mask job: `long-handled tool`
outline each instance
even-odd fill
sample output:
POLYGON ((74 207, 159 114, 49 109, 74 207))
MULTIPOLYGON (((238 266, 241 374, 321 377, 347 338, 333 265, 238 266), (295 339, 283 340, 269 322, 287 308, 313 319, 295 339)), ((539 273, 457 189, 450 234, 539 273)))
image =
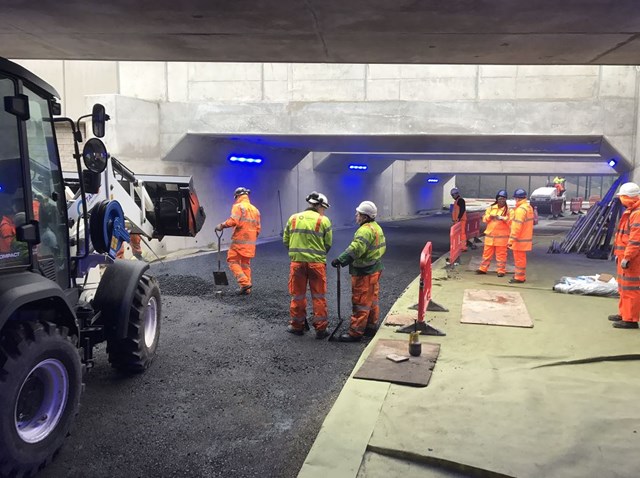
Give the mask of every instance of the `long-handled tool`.
POLYGON ((214 280, 215 285, 221 285, 225 286, 229 285, 227 277, 226 272, 221 270, 221 243, 222 231, 215 231, 216 235, 218 238, 218 254, 217 252, 218 260, 218 270, 213 272, 214 280))
POLYGON ((283 218, 281 201, 280 192, 280 190, 278 190, 277 193, 279 208, 280 215, 281 229, 280 236, 283 237, 284 229, 283 218))
POLYGON ((338 319, 338 323, 330 335, 327 341, 331 341, 335 340, 334 336, 341 326, 344 320, 341 317, 341 288, 340 271, 341 267, 336 268, 337 272, 337 305, 338 319))

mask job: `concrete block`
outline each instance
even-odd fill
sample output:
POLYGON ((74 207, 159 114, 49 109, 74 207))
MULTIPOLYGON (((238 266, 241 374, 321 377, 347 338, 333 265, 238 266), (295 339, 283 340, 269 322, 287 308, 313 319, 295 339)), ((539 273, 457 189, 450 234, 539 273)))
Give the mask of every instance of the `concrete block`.
POLYGON ((594 98, 597 92, 598 76, 538 76, 534 77, 518 77, 516 84, 516 99, 557 99, 576 100, 581 99, 594 98))
POLYGON ((517 76, 517 66, 513 65, 479 65, 479 75, 481 78, 490 77, 496 77, 500 78, 509 77, 513 77, 517 76))
POLYGON ((91 107, 87 108, 85 101, 85 95, 108 95, 118 93, 118 76, 117 62, 111 61, 64 61, 65 88, 68 98, 65 100, 67 116, 74 118, 91 112, 91 107))
POLYGON ((362 101, 365 99, 364 84, 364 80, 348 80, 296 80, 292 83, 291 98, 292 101, 362 101))
POLYGON ((165 62, 134 62, 122 61, 118 63, 119 80, 120 88, 119 92, 121 95, 153 101, 165 101, 167 98, 167 66, 165 62))
POLYGON ((633 66, 601 66, 600 88, 599 93, 599 97, 616 97, 635 98, 637 89, 638 75, 637 67, 633 66))
POLYGON ((473 77, 447 78, 404 79, 400 82, 400 99, 411 101, 437 101, 460 100, 468 100, 475 99, 476 95, 476 79, 474 75, 473 77))
POLYGON ((427 79, 434 78, 438 79, 445 78, 458 78, 471 77, 475 78, 477 74, 477 65, 400 65, 400 77, 404 79, 427 79))
POLYGON ((184 102, 188 101, 188 62, 167 62, 167 101, 172 102, 184 102))
POLYGON ((522 65, 517 67, 517 73, 518 77, 537 77, 542 76, 546 77, 551 76, 599 76, 599 66, 557 65, 551 65, 547 66, 543 65, 522 65))
POLYGON ((365 71, 366 65, 362 64, 291 64, 292 80, 295 82, 299 80, 364 80, 365 76, 365 71))
POLYGON ((189 101, 219 101, 242 102, 254 102, 262 100, 262 81, 244 81, 189 81, 189 101))
POLYGON ((371 80, 386 79, 397 79, 401 78, 401 65, 373 64, 369 64, 371 65, 367 65, 367 79, 371 80))
POLYGON ((262 63, 231 63, 189 62, 188 69, 189 81, 205 82, 214 81, 262 81, 262 63))
POLYGON ((381 101, 400 100, 400 79, 390 79, 388 80, 368 80, 366 86, 366 101, 381 101))
POLYGON ((286 81, 264 81, 263 86, 264 91, 263 98, 264 101, 279 102, 284 102, 289 100, 288 82, 286 81))
POLYGON ((285 63, 263 63, 263 77, 264 81, 288 80, 288 76, 289 64, 285 63))
POLYGON ((478 100, 515 99, 516 95, 516 77, 480 77, 478 84, 478 100))

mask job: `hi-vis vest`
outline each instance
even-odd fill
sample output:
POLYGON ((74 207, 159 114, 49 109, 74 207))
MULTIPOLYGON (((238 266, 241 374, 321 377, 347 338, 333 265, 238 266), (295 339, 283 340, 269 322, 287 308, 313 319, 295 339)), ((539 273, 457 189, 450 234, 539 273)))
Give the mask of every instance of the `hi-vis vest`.
POLYGON ((371 221, 361 225, 356 232, 353 240, 344 252, 354 260, 350 265, 350 274, 355 275, 370 274, 384 269, 381 260, 386 250, 386 240, 382 229, 377 222, 371 221))
POLYGON ((331 223, 328 217, 321 215, 313 209, 309 209, 302 212, 292 215, 287 222, 283 236, 283 242, 289 253, 290 260, 294 262, 305 262, 326 263, 326 256, 332 244, 332 228, 331 223))
POLYGON ((497 204, 494 204, 487 208, 482 219, 487 225, 485 231, 485 245, 496 246, 507 246, 509 237, 510 236, 511 212, 507 206, 501 207, 497 204), (507 220, 501 220, 491 216, 506 216, 507 220))
POLYGON ((512 243, 512 250, 527 251, 532 250, 532 241, 534 221, 534 214, 533 209, 525 198, 517 201, 515 211, 514 209, 509 241, 512 243))
POLYGON ((231 244, 230 248, 234 250, 238 253, 246 257, 254 257, 257 238, 261 230, 260 213, 256 207, 251 204, 247 195, 241 195, 232 206, 231 217, 224 222, 225 227, 234 227, 231 244))

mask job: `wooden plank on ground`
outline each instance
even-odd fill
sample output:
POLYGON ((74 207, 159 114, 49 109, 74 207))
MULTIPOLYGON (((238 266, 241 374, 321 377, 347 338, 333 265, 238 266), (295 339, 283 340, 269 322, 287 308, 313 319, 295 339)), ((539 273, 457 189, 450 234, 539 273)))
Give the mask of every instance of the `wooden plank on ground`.
POLYGON ((464 291, 461 323, 507 326, 522 327, 533 327, 533 323, 522 298, 519 292, 510 292, 498 290, 488 290, 468 289, 464 291))

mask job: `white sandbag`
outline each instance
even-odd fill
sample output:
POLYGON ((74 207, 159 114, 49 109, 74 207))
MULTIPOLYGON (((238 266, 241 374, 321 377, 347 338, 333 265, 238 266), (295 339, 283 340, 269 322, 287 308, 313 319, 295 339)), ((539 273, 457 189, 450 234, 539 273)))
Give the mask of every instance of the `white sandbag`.
POLYGON ((592 276, 562 277, 559 282, 554 285, 553 290, 558 292, 565 293, 587 295, 607 296, 614 297, 618 297, 618 285, 615 278, 610 279, 608 282, 598 281, 600 274, 592 276))

